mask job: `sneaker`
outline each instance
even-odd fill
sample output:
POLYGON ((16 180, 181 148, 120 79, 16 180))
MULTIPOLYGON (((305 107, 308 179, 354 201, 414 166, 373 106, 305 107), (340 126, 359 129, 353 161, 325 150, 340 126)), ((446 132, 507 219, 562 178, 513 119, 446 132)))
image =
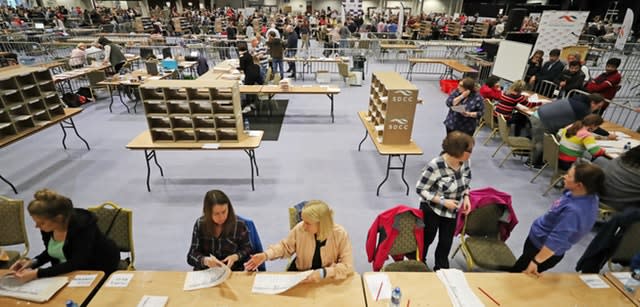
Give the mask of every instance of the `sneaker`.
POLYGON ((539 170, 541 169, 543 165, 541 164, 535 164, 531 163, 531 161, 527 160, 529 161, 524 162, 523 165, 528 168, 531 169, 535 170, 539 170))

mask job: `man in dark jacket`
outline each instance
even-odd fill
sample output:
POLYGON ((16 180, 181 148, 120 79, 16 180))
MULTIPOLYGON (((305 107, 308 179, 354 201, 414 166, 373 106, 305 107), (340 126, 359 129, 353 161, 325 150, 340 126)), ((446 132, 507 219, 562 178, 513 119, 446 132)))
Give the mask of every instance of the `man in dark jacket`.
MULTIPOLYGON (((558 89, 562 92, 567 93, 574 89, 582 89, 585 77, 584 73, 581 70, 581 65, 579 61, 573 61, 569 63, 568 68, 563 71, 555 80, 554 83, 558 84, 558 89)), ((561 94, 560 96, 565 96, 561 94)))
MULTIPOLYGON (((286 29, 287 34, 287 38, 286 51, 287 57, 293 58, 297 53, 298 41, 298 36, 294 31, 292 26, 288 25, 286 29)), ((296 78, 296 68, 295 61, 289 61, 288 64, 288 68, 287 72, 291 72, 290 78, 296 78)))
POLYGON ((564 68, 564 64, 559 60, 560 53, 560 49, 552 49, 549 54, 549 61, 545 62, 539 72, 535 75, 530 78, 529 83, 533 85, 533 84, 541 82, 545 80, 552 81, 559 75, 560 75, 564 68))

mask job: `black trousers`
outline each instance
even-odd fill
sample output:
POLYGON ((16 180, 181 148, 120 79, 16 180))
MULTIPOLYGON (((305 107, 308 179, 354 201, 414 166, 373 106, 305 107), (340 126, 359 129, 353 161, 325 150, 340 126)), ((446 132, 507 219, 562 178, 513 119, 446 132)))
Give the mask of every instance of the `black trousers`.
MULTIPOLYGON (((515 264, 511 269, 510 272, 518 273, 524 271, 528 266, 532 260, 538 253, 541 250, 533 244, 528 237, 525 242, 522 255, 518 259, 515 264)), ((560 262, 564 255, 554 255, 545 261, 541 263, 538 267, 538 272, 543 272, 553 267, 560 262)))
POLYGON ((424 215, 423 220, 425 225, 424 232, 424 249, 423 262, 426 258, 429 245, 433 243, 437 231, 438 233, 438 243, 435 252, 435 264, 433 268, 435 270, 443 268, 449 268, 448 254, 449 254, 451 248, 457 220, 457 218, 448 218, 437 215, 427 204, 421 203, 420 208, 424 215))

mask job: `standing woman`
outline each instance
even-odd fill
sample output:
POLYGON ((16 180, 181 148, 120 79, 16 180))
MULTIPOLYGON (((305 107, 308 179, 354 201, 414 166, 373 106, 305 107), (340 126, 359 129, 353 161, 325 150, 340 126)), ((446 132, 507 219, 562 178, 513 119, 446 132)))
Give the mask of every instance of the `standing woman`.
POLYGON ((523 272, 528 274, 537 275, 553 267, 560 262, 566 252, 576 243, 589 233, 594 225, 598 214, 599 199, 598 194, 602 194, 605 176, 603 170, 595 164, 583 163, 575 163, 564 177, 565 187, 566 189, 561 197, 553 203, 550 209, 542 216, 536 219, 531 226, 528 236, 524 244, 523 252, 510 272, 523 272))
POLYGON ((104 235, 98 228, 96 215, 84 209, 74 208, 70 199, 51 190, 44 189, 36 192, 32 201, 28 204, 28 211, 36 225, 40 229, 45 248, 46 249, 32 260, 22 259, 13 264, 10 268, 17 278, 24 282, 38 278, 55 276, 78 270, 95 270, 104 271, 106 276, 117 270, 120 258, 119 251, 115 243, 104 235), (51 262, 51 266, 44 268, 39 267, 51 262))
POLYGON ((460 81, 457 89, 452 92, 446 101, 446 105, 450 108, 446 118, 444 122, 447 134, 456 130, 461 131, 471 136, 472 136, 477 126, 477 121, 482 115, 484 107, 482 97, 476 90, 476 84, 474 79, 466 77, 460 81), (460 112, 454 111, 453 107, 463 106, 464 110, 460 112))
POLYGON ((428 163, 423 170, 421 178, 417 184, 417 192, 420 197, 420 208, 423 212, 425 225, 424 234, 424 255, 420 255, 425 262, 428 248, 435 238, 436 232, 439 232, 438 243, 435 252, 435 261, 434 270, 449 268, 448 255, 451 248, 459 210, 462 209, 466 214, 470 210, 469 187, 471 176, 471 170, 468 162, 474 145, 474 139, 469 135, 456 130, 447 135, 442 144, 443 152, 428 163))
POLYGON ((126 59, 119 46, 103 36, 98 39, 98 43, 103 46, 104 50, 104 57, 103 64, 112 66, 115 73, 118 73, 119 71, 125 63, 126 59))
POLYGON ((265 252, 252 255, 250 260, 245 263, 245 268, 250 271, 255 269, 265 261, 296 255, 288 271, 305 271, 310 269, 315 271, 305 280, 315 282, 326 278, 343 279, 352 274, 354 270, 353 265, 352 248, 350 240, 346 231, 343 227, 333 222, 333 212, 325 202, 318 200, 312 200, 307 202, 301 212, 302 222, 298 223, 289 233, 287 237, 278 243, 270 246, 265 252))
POLYGON ((188 264, 194 267, 194 270, 202 270, 213 267, 227 265, 231 270, 238 271, 244 270, 243 263, 250 254, 252 250, 249 236, 249 232, 244 222, 237 219, 232 205, 229 199, 225 193, 219 190, 211 190, 206 193, 203 202, 203 215, 197 219, 194 225, 191 245, 187 257, 188 264))

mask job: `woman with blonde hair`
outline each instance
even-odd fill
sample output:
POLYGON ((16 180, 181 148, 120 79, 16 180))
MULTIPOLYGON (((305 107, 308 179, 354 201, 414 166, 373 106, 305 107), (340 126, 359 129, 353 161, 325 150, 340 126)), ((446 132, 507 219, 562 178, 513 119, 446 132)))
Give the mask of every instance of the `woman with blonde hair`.
POLYGON ((333 222, 333 211, 325 202, 318 200, 312 200, 307 202, 301 212, 302 222, 298 223, 289 233, 288 237, 277 243, 270 246, 265 252, 252 255, 250 260, 245 263, 245 269, 250 271, 255 269, 267 260, 273 260, 296 255, 288 270, 295 271, 315 270, 305 281, 314 282, 327 278, 343 279, 349 276, 354 270, 353 265, 352 248, 350 240, 346 231, 343 227, 333 222))
POLYGON ((522 80, 518 80, 509 87, 507 91, 503 92, 497 101, 493 115, 496 117, 501 114, 507 121, 509 125, 514 124, 515 126, 514 136, 520 136, 520 131, 528 124, 528 119, 526 116, 519 113, 515 110, 518 104, 519 104, 528 108, 532 108, 540 105, 541 103, 537 102, 537 103, 530 102, 522 93, 526 88, 526 83, 522 80))

